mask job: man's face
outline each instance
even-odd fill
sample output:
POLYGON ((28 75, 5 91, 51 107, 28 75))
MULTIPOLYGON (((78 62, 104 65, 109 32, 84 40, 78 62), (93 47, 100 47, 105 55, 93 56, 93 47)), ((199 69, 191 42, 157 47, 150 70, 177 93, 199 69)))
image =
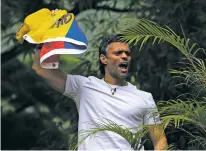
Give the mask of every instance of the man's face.
POLYGON ((112 77, 120 79, 125 79, 128 73, 129 68, 131 59, 129 46, 127 44, 119 42, 114 42, 110 44, 109 44, 107 48, 106 58, 107 60, 107 64, 105 66, 105 72, 106 74, 110 74, 112 77))

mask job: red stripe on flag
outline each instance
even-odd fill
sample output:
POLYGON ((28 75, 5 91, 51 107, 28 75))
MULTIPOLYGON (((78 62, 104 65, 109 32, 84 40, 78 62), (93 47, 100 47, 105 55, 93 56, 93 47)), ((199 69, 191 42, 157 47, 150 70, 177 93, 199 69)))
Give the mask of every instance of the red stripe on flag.
POLYGON ((41 57, 46 54, 52 50, 57 49, 64 48, 64 42, 63 41, 60 41, 56 42, 50 42, 44 43, 43 47, 42 48, 40 53, 40 57, 41 57))

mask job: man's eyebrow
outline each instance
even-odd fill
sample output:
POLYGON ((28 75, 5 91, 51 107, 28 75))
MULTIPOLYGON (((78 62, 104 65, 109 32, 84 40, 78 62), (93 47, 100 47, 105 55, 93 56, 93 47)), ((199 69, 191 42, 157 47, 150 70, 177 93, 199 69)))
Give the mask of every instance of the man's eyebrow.
POLYGON ((127 49, 129 50, 125 50, 117 49, 118 50, 114 50, 114 52, 120 51, 127 52, 125 51, 131 52, 131 50, 127 49))

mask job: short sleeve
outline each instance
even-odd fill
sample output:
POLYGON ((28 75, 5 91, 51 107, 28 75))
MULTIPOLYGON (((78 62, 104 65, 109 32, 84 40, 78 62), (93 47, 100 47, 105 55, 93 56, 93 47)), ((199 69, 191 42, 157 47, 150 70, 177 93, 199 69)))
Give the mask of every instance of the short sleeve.
POLYGON ((151 94, 150 93, 148 100, 148 108, 146 110, 144 117, 144 124, 148 125, 157 124, 161 124, 160 118, 157 107, 156 106, 155 102, 151 94))
POLYGON ((88 78, 83 76, 77 75, 69 75, 68 73, 66 82, 65 86, 65 90, 63 94, 64 95, 70 97, 71 99, 75 99, 78 95, 80 93, 80 89, 84 83, 88 80, 88 78))

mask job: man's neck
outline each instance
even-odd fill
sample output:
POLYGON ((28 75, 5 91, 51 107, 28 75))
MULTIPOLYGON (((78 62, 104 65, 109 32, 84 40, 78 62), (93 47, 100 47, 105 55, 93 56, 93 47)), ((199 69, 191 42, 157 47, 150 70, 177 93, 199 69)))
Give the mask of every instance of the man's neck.
POLYGON ((121 79, 113 78, 112 76, 106 75, 104 77, 104 81, 109 84, 122 86, 126 86, 128 84, 126 80, 127 79, 121 79))

